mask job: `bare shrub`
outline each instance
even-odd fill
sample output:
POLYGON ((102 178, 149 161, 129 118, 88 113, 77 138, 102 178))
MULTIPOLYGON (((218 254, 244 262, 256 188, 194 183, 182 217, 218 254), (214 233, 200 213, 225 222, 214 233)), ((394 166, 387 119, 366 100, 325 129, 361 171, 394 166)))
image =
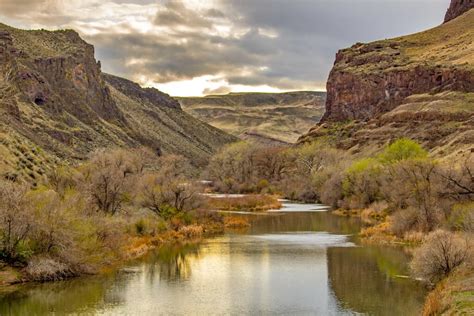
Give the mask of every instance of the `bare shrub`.
POLYGON ((436 283, 446 276, 457 267, 464 263, 469 256, 467 240, 453 233, 441 230, 438 230, 428 235, 422 246, 415 250, 413 259, 410 265, 412 270, 416 275, 433 283, 436 283))
POLYGON ((454 199, 458 201, 472 201, 474 198, 474 154, 470 154, 458 164, 450 164, 449 167, 439 171, 439 175, 443 178, 445 186, 443 189, 443 195, 454 199))
POLYGON ((409 209, 399 210, 391 216, 390 225, 390 231, 399 237, 403 237, 406 232, 417 230, 419 226, 419 211, 414 208, 407 208, 409 209))
POLYGON ((27 197, 28 189, 26 186, 17 184, 9 181, 0 181, 0 248, 1 246, 0 254, 4 260, 11 262, 12 261, 20 260, 24 257, 27 257, 28 248, 26 244, 29 236, 32 232, 33 226, 31 206, 27 197))
POLYGON ((186 225, 188 226, 183 226, 179 228, 179 232, 183 234, 185 237, 190 238, 198 238, 202 236, 203 232, 204 231, 202 226, 198 225, 186 225))
POLYGON ((405 209, 410 207, 419 211, 419 228, 425 231, 431 231, 437 227, 445 217, 444 209, 441 202, 441 190, 442 184, 441 179, 438 174, 439 166, 435 161, 428 159, 418 159, 401 161, 387 167, 381 186, 384 197, 396 209, 405 209))
POLYGON ((96 210, 109 214, 115 214, 121 210, 124 203, 132 200, 130 195, 139 174, 143 172, 145 164, 141 156, 131 151, 119 149, 115 150, 100 150, 93 153, 89 162, 80 168, 82 175, 81 181, 83 190, 90 198, 92 203, 96 210))
POLYGON ((69 278, 78 274, 67 265, 51 258, 45 257, 37 257, 29 261, 27 267, 24 269, 29 280, 40 282, 51 281, 57 281, 69 278))
POLYGON ((183 157, 177 156, 168 156, 161 159, 159 169, 155 172, 144 175, 140 181, 138 196, 138 202, 141 206, 150 210, 159 216, 166 220, 181 212, 186 212, 198 208, 201 204, 200 187, 188 178, 192 175, 193 170, 188 160, 183 157))
POLYGON ((321 202, 330 206, 335 207, 339 207, 344 196, 343 193, 343 189, 342 184, 344 177, 343 173, 340 171, 333 171, 328 177, 326 181, 323 181, 322 180, 318 190, 321 202))

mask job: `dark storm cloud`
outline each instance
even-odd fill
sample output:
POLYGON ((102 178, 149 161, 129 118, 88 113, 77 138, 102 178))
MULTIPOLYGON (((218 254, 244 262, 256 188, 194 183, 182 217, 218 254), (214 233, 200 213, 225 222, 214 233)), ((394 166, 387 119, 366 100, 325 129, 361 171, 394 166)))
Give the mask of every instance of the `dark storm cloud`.
MULTIPOLYGON (((265 85, 287 90, 323 86, 338 49, 349 46, 356 42, 364 42, 416 32, 440 24, 450 0, 220 0, 216 0, 211 7, 208 0, 196 7, 184 1, 144 0, 109 0, 116 6, 126 6, 131 10, 147 5, 146 11, 135 11, 135 20, 126 18, 128 11, 118 13, 114 23, 105 23, 94 15, 82 16, 78 13, 73 17, 61 10, 61 0, 0 0, 0 14, 9 18, 22 17, 22 23, 39 24, 72 27, 78 26, 84 38, 96 46, 96 53, 105 71, 131 78, 142 78, 159 83, 189 79, 205 75, 213 75, 227 80, 230 85, 237 84, 256 86, 265 85), (149 27, 141 30, 137 23, 138 19, 148 21, 149 27)), ((96 0, 77 0, 88 8, 95 7, 108 18, 116 12, 117 7, 106 8, 107 3, 96 0)), ((218 91, 227 91, 229 87, 219 87, 218 91)))
POLYGON ((289 1, 279 0, 241 1, 235 0, 225 2, 226 11, 239 12, 241 19, 236 21, 242 25, 249 25, 255 28, 264 28, 274 30, 279 36, 272 41, 274 52, 267 59, 269 70, 264 74, 251 78, 230 77, 230 83, 253 84, 262 83, 266 81, 281 87, 281 81, 288 81, 325 82, 337 50, 351 45, 356 42, 363 42, 392 37, 415 32, 440 24, 444 13, 450 0, 412 0, 406 1, 384 0, 349 0, 313 1, 305 0, 289 1))

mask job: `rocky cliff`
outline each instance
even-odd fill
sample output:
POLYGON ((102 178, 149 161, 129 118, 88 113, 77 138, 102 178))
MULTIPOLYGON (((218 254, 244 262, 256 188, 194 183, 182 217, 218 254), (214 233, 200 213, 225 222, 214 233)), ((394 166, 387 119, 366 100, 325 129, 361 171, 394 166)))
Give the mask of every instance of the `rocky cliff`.
POLYGON ((127 80, 103 74, 100 63, 95 60, 93 46, 82 40, 76 32, 69 30, 51 32, 43 30, 25 31, 0 24, 0 174, 11 176, 27 173, 30 178, 36 179, 46 172, 48 167, 60 161, 74 161, 86 157, 89 152, 100 147, 145 145, 165 152, 182 154, 190 158, 197 164, 203 164, 213 152, 225 143, 233 141, 233 137, 195 119, 181 110, 178 102, 155 89, 145 89, 127 80))
POLYGON ((456 18, 461 15, 473 8, 474 8, 474 0, 451 0, 451 3, 445 16, 445 20, 444 21, 445 23, 456 18))
POLYGON ((339 51, 336 56, 336 60, 327 82, 327 94, 326 112, 322 121, 338 121, 355 119, 362 120, 369 119, 393 109, 402 103, 405 98, 413 94, 428 93, 433 93, 450 90, 455 91, 474 91, 474 46, 472 40, 474 36, 474 10, 460 16, 457 20, 425 32, 403 37, 366 44, 356 44, 350 48, 339 51))
POLYGON ((406 137, 415 138, 433 151, 442 152, 441 147, 451 152, 469 150, 474 140, 474 101, 472 97, 474 92, 474 10, 470 10, 449 22, 430 30, 407 36, 365 44, 358 43, 337 53, 336 60, 327 83, 327 94, 326 111, 320 124, 301 137, 299 141, 309 141, 321 136, 337 138, 343 148, 379 147, 396 137, 406 137))

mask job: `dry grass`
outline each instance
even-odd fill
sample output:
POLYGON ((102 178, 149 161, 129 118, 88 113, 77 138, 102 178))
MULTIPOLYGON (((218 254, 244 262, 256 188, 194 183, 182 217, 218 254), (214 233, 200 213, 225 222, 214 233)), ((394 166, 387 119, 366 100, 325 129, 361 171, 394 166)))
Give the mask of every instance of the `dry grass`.
POLYGON ((236 216, 227 216, 224 218, 224 222, 225 228, 235 229, 246 228, 250 226, 249 220, 247 218, 236 216))
POLYGON ((464 265, 454 272, 447 278, 440 282, 431 293, 430 292, 425 301, 423 313, 424 316, 445 315, 474 315, 474 270, 472 265, 464 265))
POLYGON ((222 211, 242 211, 255 212, 264 211, 272 209, 277 209, 281 208, 281 203, 276 196, 270 195, 247 195, 240 197, 208 198, 207 201, 209 208, 222 211))
POLYGON ((185 238, 191 239, 195 238, 199 238, 202 237, 204 230, 202 226, 200 225, 187 225, 189 226, 184 226, 179 229, 179 232, 185 236, 185 238))

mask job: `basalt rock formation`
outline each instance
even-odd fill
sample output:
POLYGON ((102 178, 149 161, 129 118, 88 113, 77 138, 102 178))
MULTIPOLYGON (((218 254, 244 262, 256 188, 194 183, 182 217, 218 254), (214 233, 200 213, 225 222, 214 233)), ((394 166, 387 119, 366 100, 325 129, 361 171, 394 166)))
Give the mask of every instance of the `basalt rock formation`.
POLYGON ((194 118, 184 112, 177 101, 155 89, 143 88, 130 81, 102 73, 100 63, 94 59, 94 47, 82 40, 74 30, 64 30, 51 32, 43 30, 25 31, 0 24, 0 176, 14 177, 26 175, 34 180, 46 172, 49 167, 61 161, 75 161, 85 158, 92 150, 102 147, 123 147, 148 146, 159 151, 185 155, 197 164, 204 164, 212 153, 226 143, 234 141, 233 137, 194 118))
POLYGON ((474 8, 474 0, 451 0, 451 3, 445 16, 445 20, 444 21, 445 23, 456 18, 461 15, 473 8, 474 8))
MULTIPOLYGON (((469 10, 449 22, 427 31, 407 36, 365 44, 358 43, 337 53, 336 60, 327 83, 327 94, 326 111, 320 123, 300 138, 300 142, 309 141, 322 136, 336 138, 342 147, 359 151, 364 147, 377 148, 398 137, 409 137, 417 140, 431 150, 440 154, 466 152, 471 150, 474 139, 474 10, 469 10)), ((464 6, 471 3, 464 1, 464 6)))

